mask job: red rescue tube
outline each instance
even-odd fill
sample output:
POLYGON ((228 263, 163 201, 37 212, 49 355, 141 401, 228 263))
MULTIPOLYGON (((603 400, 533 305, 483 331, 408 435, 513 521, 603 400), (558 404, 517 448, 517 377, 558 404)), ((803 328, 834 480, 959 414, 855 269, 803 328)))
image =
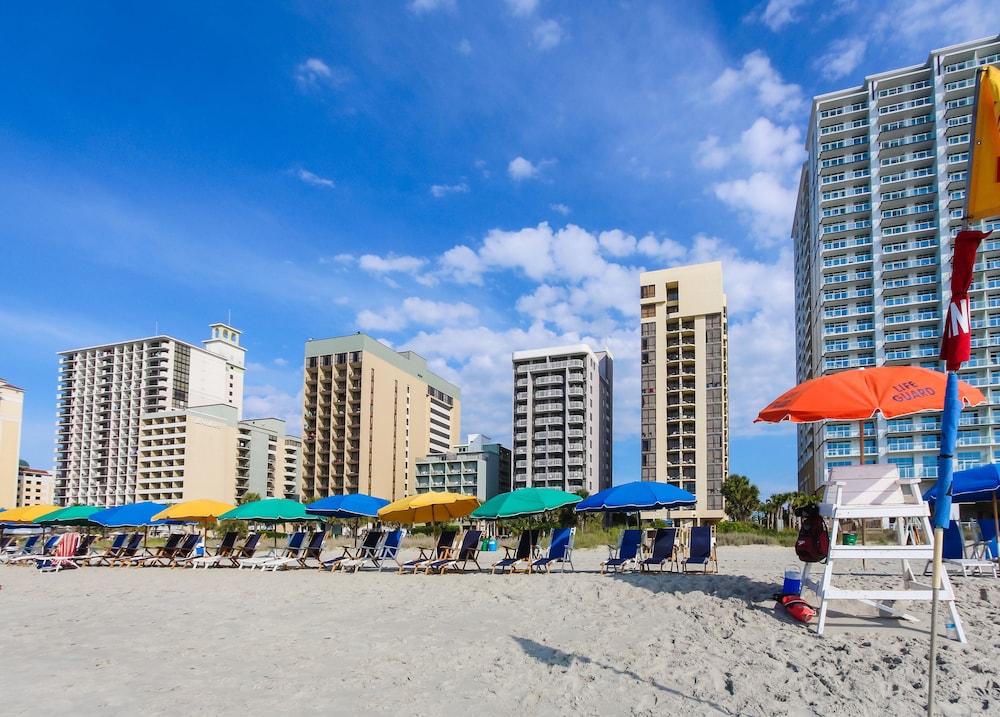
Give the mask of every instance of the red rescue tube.
POLYGON ((790 615, 799 621, 807 623, 816 616, 816 611, 803 599, 796 595, 786 595, 781 598, 782 603, 790 615))

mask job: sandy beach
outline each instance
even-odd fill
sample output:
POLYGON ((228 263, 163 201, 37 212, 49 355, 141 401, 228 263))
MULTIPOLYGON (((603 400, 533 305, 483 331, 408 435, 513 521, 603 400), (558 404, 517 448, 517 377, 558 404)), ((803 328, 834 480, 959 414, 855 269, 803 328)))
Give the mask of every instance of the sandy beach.
MULTIPOLYGON (((4 714, 180 714, 192 712, 223 715, 341 714, 434 715, 477 714, 606 715, 700 714, 747 715, 925 715, 929 640, 928 603, 908 603, 921 622, 871 618, 875 610, 854 602, 832 612, 824 636, 790 618, 771 596, 780 590, 784 566, 797 562, 790 547, 723 547, 718 575, 642 574, 600 575, 597 568, 607 551, 582 549, 574 554, 575 572, 525 575, 397 575, 395 571, 334 574, 303 570, 274 573, 257 571, 86 568, 45 575, 31 568, 0 566, 4 714)), ((1000 582, 990 577, 953 578, 969 641, 966 645, 942 638, 938 641, 938 714, 999 714, 1000 582)), ((869 563, 865 576, 896 573, 898 564, 869 563)), ((482 553, 481 565, 488 567, 499 554, 482 553)))

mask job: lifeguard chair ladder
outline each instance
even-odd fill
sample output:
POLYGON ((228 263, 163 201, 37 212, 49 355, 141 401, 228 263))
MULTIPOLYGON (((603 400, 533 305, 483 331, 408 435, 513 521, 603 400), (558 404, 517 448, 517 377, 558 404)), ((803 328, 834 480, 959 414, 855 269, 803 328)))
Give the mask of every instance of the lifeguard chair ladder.
MULTIPOLYGON (((900 479, 896 466, 891 464, 867 464, 855 466, 831 467, 829 478, 823 485, 824 495, 819 507, 821 515, 830 521, 830 551, 819 582, 810 577, 811 563, 805 563, 802 573, 802 585, 814 591, 820 599, 817 634, 822 635, 829 606, 832 601, 855 600, 874 606, 882 613, 913 621, 918 619, 896 608, 892 603, 899 600, 933 601, 932 585, 919 582, 910 561, 925 561, 933 558, 933 532, 930 520, 930 511, 919 490, 919 479, 900 479), (863 589, 841 588, 835 585, 834 567, 838 561, 888 559, 900 561, 903 584, 903 589, 863 589), (842 520, 895 519, 896 545, 840 545, 842 520), (915 528, 922 544, 907 544, 911 526, 915 528)), ((958 640, 966 643, 963 626, 955 603, 955 596, 946 571, 942 571, 938 601, 947 604, 958 640)))

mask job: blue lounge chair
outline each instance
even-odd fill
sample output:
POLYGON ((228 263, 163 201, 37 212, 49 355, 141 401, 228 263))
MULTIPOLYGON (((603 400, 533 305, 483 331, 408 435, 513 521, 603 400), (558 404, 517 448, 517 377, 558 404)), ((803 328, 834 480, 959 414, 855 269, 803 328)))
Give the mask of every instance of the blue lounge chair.
POLYGON ((37 557, 53 555, 63 535, 51 535, 44 543, 40 551, 31 550, 31 552, 16 556, 9 561, 12 564, 21 565, 34 564, 37 557))
POLYGON ((524 572, 531 573, 533 552, 538 540, 539 530, 526 530, 521 533, 517 546, 513 549, 505 546, 505 557, 492 565, 492 573, 495 574, 499 568, 502 574, 506 569, 512 574, 516 572, 524 572), (523 562, 523 569, 518 567, 523 562))
POLYGON ((549 547, 546 556, 535 560, 532 564, 533 569, 543 568, 546 573, 550 572, 552 564, 557 562, 561 564, 561 569, 564 573, 567 564, 574 569, 571 559, 576 528, 557 528, 552 531, 549 547))
POLYGON ((206 552, 204 555, 191 555, 190 557, 178 560, 178 565, 196 567, 201 564, 208 568, 208 563, 215 563, 225 557, 231 556, 236 550, 236 543, 239 535, 237 531, 228 531, 224 535, 222 540, 216 548, 215 552, 211 554, 206 552))
POLYGON ((165 543, 154 552, 150 554, 142 556, 137 555, 125 556, 120 557, 115 564, 139 566, 144 566, 167 565, 183 544, 187 536, 185 533, 174 533, 169 535, 165 543))
POLYGON ((718 572, 718 563, 716 555, 714 526, 694 526, 690 530, 688 553, 682 564, 684 573, 689 572, 689 567, 701 566, 703 572, 718 572))
MULTIPOLYGON (((978 575, 982 575, 984 570, 991 572, 993 577, 997 577, 997 567, 995 563, 987 558, 967 558, 966 543, 961 524, 954 520, 951 520, 943 535, 942 555, 944 567, 954 566, 961 570, 963 577, 969 577, 969 571, 973 570, 978 575)), ((930 575, 933 561, 928 560, 924 569, 924 575, 930 575)))
POLYGON ((56 545, 51 555, 36 557, 36 566, 40 572, 57 572, 63 569, 80 567, 72 560, 80 543, 80 534, 76 532, 68 532, 63 535, 56 545))
POLYGON ((615 571, 621 571, 630 566, 634 569, 641 556, 641 547, 643 536, 643 531, 636 529, 627 529, 620 532, 617 548, 612 551, 612 555, 605 562, 601 563, 601 573, 604 574, 606 570, 615 571))
POLYGON ((425 567, 428 562, 442 559, 447 555, 447 551, 453 548, 455 540, 457 536, 457 531, 451 530, 443 530, 439 536, 435 546, 431 549, 421 548, 420 547, 418 557, 412 560, 402 563, 399 568, 398 573, 401 574, 405 570, 410 570, 415 574, 417 570, 425 567))
POLYGON ((38 544, 40 539, 40 535, 31 535, 25 541, 23 545, 19 548, 17 547, 16 538, 10 538, 11 542, 7 544, 1 557, 4 562, 11 562, 16 558, 29 556, 34 554, 38 548, 38 544))
POLYGON ((478 572, 482 569, 478 562, 478 558, 483 530, 467 530, 464 536, 462 542, 457 550, 447 548, 445 556, 437 560, 429 561, 424 568, 425 575, 435 571, 442 575, 446 569, 452 569, 458 572, 465 572, 470 561, 475 564, 478 572))
POLYGON ((327 569, 334 571, 340 567, 343 562, 362 559, 363 557, 374 554, 374 551, 380 547, 383 542, 384 533, 380 530, 371 530, 366 533, 361 545, 358 548, 344 547, 341 555, 322 562, 318 569, 322 570, 327 569))
POLYGON ((303 552, 306 535, 306 531, 294 531, 287 539, 286 547, 280 556, 264 557, 251 561, 242 561, 240 567, 254 568, 259 567, 263 570, 270 570, 274 571, 297 563, 303 552))
POLYGON ((386 562, 395 562, 398 569, 400 565, 398 555, 404 531, 400 528, 383 534, 373 550, 359 550, 359 557, 342 561, 338 565, 344 571, 351 570, 356 572, 368 565, 381 571, 386 562))
POLYGON ((671 573, 678 567, 676 537, 677 532, 676 528, 658 528, 654 536, 653 544, 650 556, 638 562, 640 571, 650 571, 653 566, 659 566, 659 571, 663 572, 665 564, 669 563, 671 573))
POLYGON ((240 568, 242 560, 250 561, 254 560, 262 535, 259 533, 251 533, 245 538, 243 546, 236 550, 233 554, 226 556, 221 556, 211 563, 206 563, 205 567, 220 566, 240 568))
POLYGON ((996 560, 998 557, 998 551, 996 523, 992 517, 988 519, 980 519, 977 521, 979 532, 979 539, 976 546, 978 551, 974 556, 979 558, 996 560))
POLYGON ((298 561, 301 568, 309 567, 308 561, 315 560, 318 564, 322 564, 322 560, 321 556, 323 551, 326 538, 326 529, 314 531, 302 553, 298 561))

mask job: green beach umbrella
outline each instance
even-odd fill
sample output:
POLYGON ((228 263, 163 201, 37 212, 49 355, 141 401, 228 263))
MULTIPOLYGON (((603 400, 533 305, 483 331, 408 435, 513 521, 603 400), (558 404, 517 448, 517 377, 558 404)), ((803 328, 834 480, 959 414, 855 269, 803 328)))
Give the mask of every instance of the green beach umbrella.
POLYGON ((74 505, 51 512, 34 519, 33 522, 40 525, 85 526, 92 526, 98 524, 90 520, 91 515, 104 509, 95 506, 79 505, 74 505))
POLYGON ((273 523, 314 521, 319 520, 318 516, 306 514, 306 506, 298 501, 275 498, 269 498, 243 504, 219 516, 219 520, 241 520, 273 523))
POLYGON ((490 499, 470 514, 470 518, 491 519, 512 518, 536 514, 574 504, 582 500, 580 496, 553 488, 542 488, 529 487, 518 489, 514 491, 500 494, 490 499))

